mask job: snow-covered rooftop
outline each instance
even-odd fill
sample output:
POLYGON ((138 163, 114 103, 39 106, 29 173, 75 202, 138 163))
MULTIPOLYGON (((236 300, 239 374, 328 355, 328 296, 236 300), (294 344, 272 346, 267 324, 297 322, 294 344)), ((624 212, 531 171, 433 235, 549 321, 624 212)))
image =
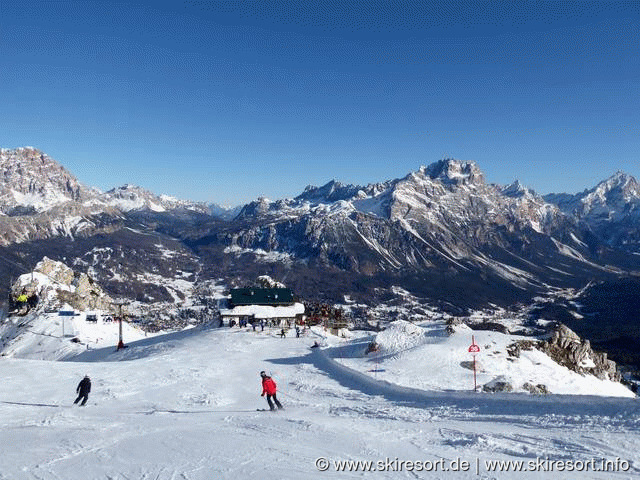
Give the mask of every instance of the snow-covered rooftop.
POLYGON ((301 303, 295 303, 290 306, 273 306, 255 305, 237 306, 231 309, 221 309, 219 313, 223 316, 253 316, 257 318, 269 319, 274 318, 291 318, 304 313, 305 309, 304 305, 301 303))

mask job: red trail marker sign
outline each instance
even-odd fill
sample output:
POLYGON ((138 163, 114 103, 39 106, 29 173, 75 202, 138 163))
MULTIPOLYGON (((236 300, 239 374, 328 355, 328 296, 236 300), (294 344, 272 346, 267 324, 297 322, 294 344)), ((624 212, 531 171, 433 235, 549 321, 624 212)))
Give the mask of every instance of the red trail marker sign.
POLYGON ((472 343, 469 347, 467 351, 473 355, 473 361, 474 383, 474 391, 477 391, 476 370, 476 354, 480 352, 480 348, 475 342, 475 338, 476 337, 472 336, 472 343))

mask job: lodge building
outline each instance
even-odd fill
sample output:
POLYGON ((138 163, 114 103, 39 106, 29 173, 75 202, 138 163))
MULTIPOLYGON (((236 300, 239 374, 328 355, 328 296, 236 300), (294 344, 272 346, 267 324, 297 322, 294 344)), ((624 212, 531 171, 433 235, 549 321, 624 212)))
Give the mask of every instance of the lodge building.
POLYGON ((297 322, 299 323, 305 319, 305 308, 303 304, 295 301, 292 291, 287 288, 236 288, 230 290, 229 308, 220 310, 222 325, 229 325, 233 322, 239 325, 241 321, 251 323, 262 321, 284 327, 290 327, 297 322))

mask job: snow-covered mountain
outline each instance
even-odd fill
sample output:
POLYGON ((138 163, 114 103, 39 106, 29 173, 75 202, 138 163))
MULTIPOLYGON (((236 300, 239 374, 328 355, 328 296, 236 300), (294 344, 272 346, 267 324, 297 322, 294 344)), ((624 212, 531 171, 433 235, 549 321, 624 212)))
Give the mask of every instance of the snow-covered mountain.
POLYGON ((623 217, 630 214, 640 215, 640 186, 634 177, 622 172, 618 172, 609 178, 601 182, 593 188, 574 195, 564 194, 551 194, 546 197, 549 201, 553 201, 564 210, 581 218, 588 218, 592 221, 601 221, 619 220, 623 217))
POLYGON ((231 220, 235 218, 241 210, 243 206, 237 206, 233 207, 229 206, 223 206, 215 203, 207 204, 210 216, 224 220, 231 220))
POLYGON ((125 212, 136 210, 147 210, 153 212, 165 212, 173 210, 188 210, 200 213, 206 214, 210 212, 209 207, 202 203, 181 200, 171 196, 165 195, 156 195, 149 191, 137 186, 127 184, 118 188, 111 189, 103 194, 96 197, 96 201, 115 207, 125 212))
POLYGON ((0 215, 23 215, 47 210, 70 201, 80 202, 91 197, 95 192, 83 185, 70 173, 59 164, 44 153, 32 147, 26 147, 13 150, 5 149, 0 149, 0 215))
POLYGON ((208 215, 209 209, 205 204, 181 200, 165 195, 156 195, 139 187, 128 185, 105 192, 85 186, 57 162, 42 152, 32 147, 26 147, 13 150, 0 149, 0 229, 2 233, 0 245, 7 245, 63 236, 71 238, 93 235, 97 233, 112 230, 113 226, 121 221, 124 213, 143 211, 154 212, 175 212, 177 216, 185 213, 208 215))
POLYGON ((613 246, 638 252, 640 248, 640 185, 635 178, 619 171, 593 188, 574 195, 564 194, 551 194, 544 197, 547 201, 555 203, 568 215, 572 215, 589 226, 595 233, 609 244, 613 246))
MULTIPOLYGON (((14 245, 23 244, 22 251, 31 249, 32 241, 56 243, 61 238, 84 240, 80 243, 67 244, 67 251, 81 245, 116 243, 125 238, 144 248, 150 255, 125 256, 141 271, 150 270, 142 264, 158 257, 153 239, 155 235, 165 236, 166 244, 184 245, 202 265, 202 274, 216 276, 247 276, 289 270, 300 293, 332 297, 346 288, 369 292, 393 282, 425 296, 436 296, 451 303, 486 301, 514 302, 547 290, 551 286, 581 286, 587 278, 612 275, 639 267, 640 256, 630 256, 616 250, 606 235, 584 219, 615 201, 624 214, 606 216, 611 221, 622 219, 627 239, 638 231, 636 220, 637 183, 621 175, 581 197, 582 210, 568 208, 564 197, 543 198, 517 181, 508 186, 490 185, 476 162, 445 158, 400 178, 362 186, 342 184, 334 180, 320 187, 309 186, 295 198, 275 200, 260 198, 235 211, 156 195, 138 187, 127 185, 104 193, 82 186, 60 166, 40 151, 25 148, 12 151, 2 150, 7 181, 3 183, 2 211, 13 213, 0 217, 3 244, 15 251, 14 245), (57 174, 29 174, 41 164, 57 174), (21 185, 19 196, 12 184, 21 185)), ((70 252, 75 258, 82 259, 90 249, 70 252)))
POLYGON ((519 228, 531 228, 541 233, 550 232, 566 219, 563 213, 534 192, 521 186, 518 182, 506 187, 502 187, 485 183, 483 174, 475 163, 446 159, 411 173, 404 178, 365 186, 345 185, 332 181, 321 187, 308 186, 297 198, 274 201, 262 198, 245 206, 238 216, 244 219, 266 217, 273 219, 303 215, 309 213, 320 215, 341 212, 350 214, 356 212, 388 220, 403 222, 406 230, 412 233, 413 225, 426 224, 429 229, 437 228, 452 229, 454 225, 479 223, 508 225, 519 228))
POLYGON ((95 188, 90 188, 82 184, 60 164, 44 153, 32 147, 26 147, 13 150, 0 149, 0 214, 18 216, 45 212, 70 202, 83 206, 94 212, 98 209, 116 208, 124 212, 135 210, 147 210, 155 212, 162 212, 181 209, 205 213, 209 213, 209 209, 205 204, 182 200, 166 195, 156 195, 140 187, 127 184, 104 193, 95 188))
POLYGON ((298 197, 273 201, 263 198, 246 205, 229 227, 208 237, 211 242, 223 245, 227 252, 244 257, 251 251, 287 255, 290 259, 373 278, 395 278, 412 276, 423 289, 420 294, 431 295, 438 291, 449 297, 454 284, 467 284, 466 296, 454 299, 460 302, 487 294, 486 284, 504 285, 498 289, 514 300, 521 292, 542 289, 548 284, 572 282, 577 272, 595 274, 599 271, 613 271, 612 267, 601 265, 591 252, 597 240, 571 217, 535 193, 517 183, 504 187, 487 183, 477 163, 445 159, 398 179, 364 186, 345 185, 332 181, 321 187, 308 186, 298 197))

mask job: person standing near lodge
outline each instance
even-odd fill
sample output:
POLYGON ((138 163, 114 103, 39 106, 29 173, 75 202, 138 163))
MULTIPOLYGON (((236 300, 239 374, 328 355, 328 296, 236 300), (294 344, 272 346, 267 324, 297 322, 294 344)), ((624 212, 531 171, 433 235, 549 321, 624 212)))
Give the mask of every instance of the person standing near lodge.
POLYGON ((277 387, 275 382, 270 376, 266 375, 266 371, 261 371, 260 375, 262 379, 262 384, 263 390, 261 396, 266 396, 271 411, 276 410, 276 405, 279 410, 284 408, 278 400, 276 396, 277 387), (273 403, 275 402, 275 407, 273 403), (273 402, 271 400, 273 398, 273 402))
POLYGON ((78 396, 74 402, 76 404, 82 399, 80 406, 84 406, 86 404, 91 388, 91 382, 89 377, 90 376, 86 375, 80 382, 77 387, 76 391, 78 394, 78 396))

